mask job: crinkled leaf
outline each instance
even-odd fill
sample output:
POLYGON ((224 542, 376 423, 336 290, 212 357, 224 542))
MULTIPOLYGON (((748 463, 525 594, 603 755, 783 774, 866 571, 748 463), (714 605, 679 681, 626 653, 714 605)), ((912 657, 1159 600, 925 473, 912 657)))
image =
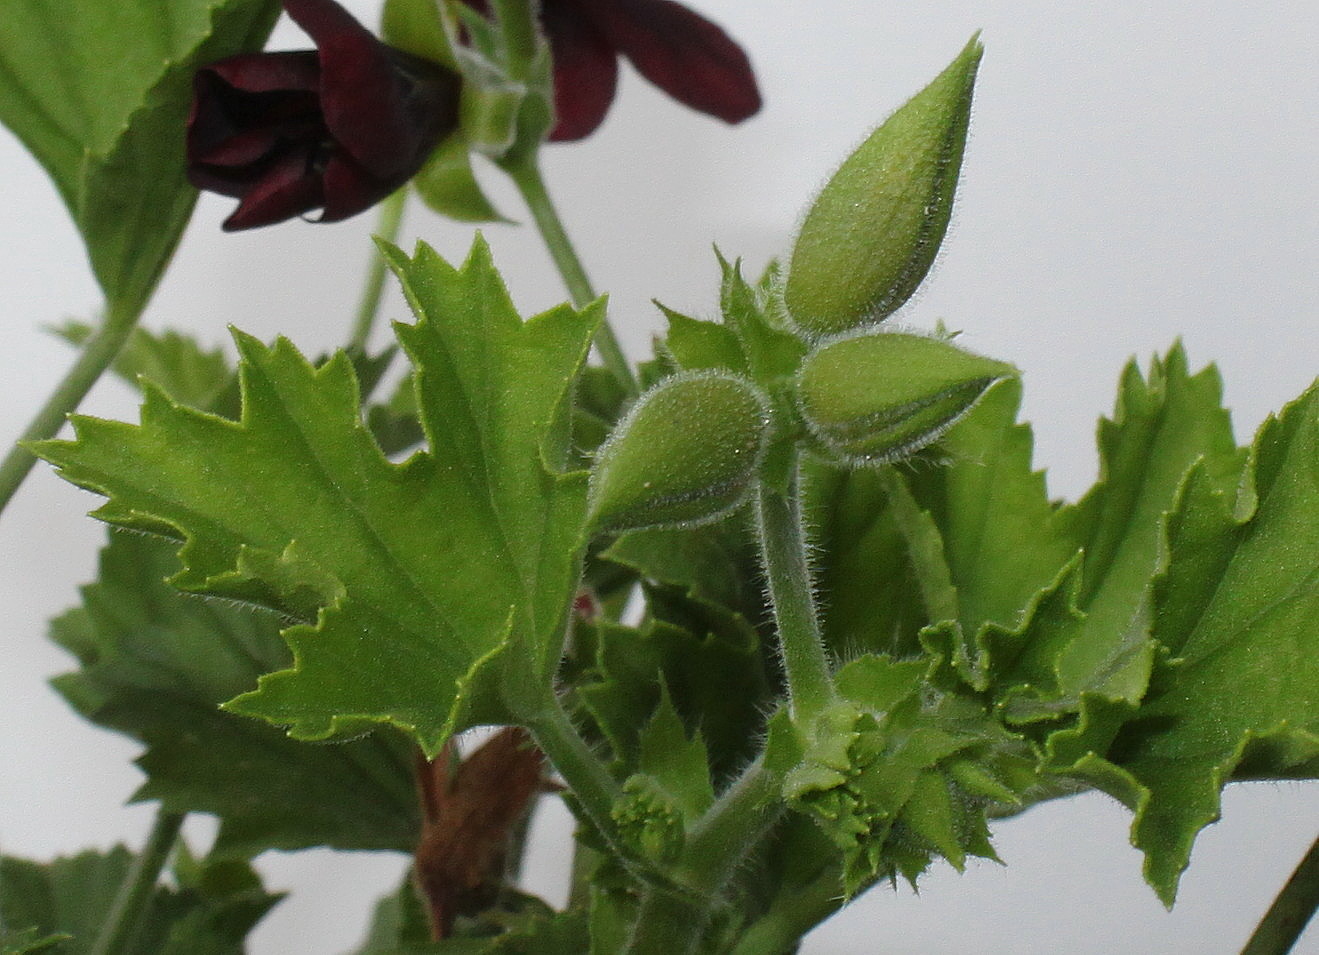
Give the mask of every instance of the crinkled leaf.
MULTIPOLYGON (((1230 417, 1221 405, 1221 380, 1213 365, 1191 376, 1183 348, 1176 344, 1164 359, 1155 358, 1146 377, 1133 362, 1124 370, 1114 418, 1100 423, 1101 478, 1077 505, 1063 509, 1058 516, 1065 532, 1085 553, 1078 603, 1087 612, 1087 627, 1092 634, 1120 633, 1142 625, 1136 618, 1147 615, 1150 582, 1159 569, 1161 525, 1190 466, 1202 458, 1206 478, 1225 491, 1235 487, 1243 460, 1232 433, 1230 417)), ((1094 639, 1093 654, 1098 654, 1107 639, 1094 639)), ((1071 665, 1087 666, 1080 658, 1071 665)))
POLYGON ((4 8, 4 30, 0 32, 0 119, 16 133, 50 174, 85 241, 96 277, 116 310, 134 315, 144 304, 169 259, 191 211, 197 192, 185 181, 183 130, 191 95, 191 75, 198 65, 261 46, 280 8, 276 0, 125 0, 112 3, 69 3, 58 0, 11 0, 4 8))
MULTIPOLYGON (((185 856, 174 872, 176 887, 157 886, 147 905, 140 930, 124 955, 242 955, 244 937, 281 897, 265 893, 256 874, 246 864, 229 862, 194 862, 185 856)), ((104 853, 89 851, 43 864, 0 856, 0 922, 28 926, 42 933, 66 934, 70 937, 49 950, 65 955, 89 953, 134 860, 134 855, 121 846, 104 853)))
POLYGON ((943 538, 943 549, 951 583, 956 589, 958 621, 969 639, 988 621, 1016 624, 1031 597, 1055 578, 1060 568, 1075 553, 1075 545, 1056 531, 1055 511, 1047 496, 1043 473, 1032 469, 1033 438, 1029 426, 1015 422, 1021 394, 1019 381, 1009 380, 992 387, 976 408, 941 440, 938 448, 944 459, 942 466, 917 466, 905 476, 916 500, 930 513, 943 538))
POLYGON ((746 630, 727 632, 688 628, 653 618, 638 629, 602 621, 579 627, 575 637, 592 658, 575 664, 580 670, 573 678, 576 696, 612 752, 620 775, 626 776, 643 768, 641 732, 660 704, 662 686, 666 687, 689 732, 698 726, 716 777, 726 778, 753 756, 756 739, 763 729, 763 711, 770 697, 755 634, 746 630))
POLYGON ((921 593, 924 583, 911 552, 915 545, 903 531, 890 504, 891 482, 887 473, 872 469, 839 469, 813 458, 806 460, 805 505, 816 551, 815 572, 822 607, 825 640, 836 655, 847 659, 860 652, 887 653, 900 658, 920 652, 916 633, 932 619, 944 619, 928 610, 921 593))
POLYGON ((1100 780, 1137 810, 1132 839, 1146 854, 1146 878, 1169 905, 1197 832, 1219 816, 1221 787, 1235 774, 1268 779, 1313 774, 1319 758, 1319 519, 1319 387, 1315 387, 1263 425, 1255 441, 1249 467, 1240 484, 1225 481, 1206 459, 1191 472, 1167 526, 1169 559, 1155 586, 1154 636, 1171 656, 1156 671, 1148 696, 1107 753, 1108 767, 1092 767, 1100 780), (1112 779, 1114 766, 1126 780, 1112 779))
POLYGON ((268 848, 293 849, 321 845, 350 849, 412 850, 420 830, 409 746, 403 739, 385 731, 332 746, 296 742, 268 723, 223 712, 218 705, 255 685, 258 676, 289 665, 289 655, 273 615, 182 595, 164 581, 180 567, 168 541, 115 532, 101 556, 99 582, 83 588, 83 605, 52 622, 53 639, 78 656, 83 668, 55 679, 55 686, 76 709, 93 722, 139 739, 147 748, 137 763, 149 777, 133 799, 158 799, 171 811, 213 813, 221 822, 216 851, 250 856, 268 848))
POLYGON ((814 818, 842 855, 844 891, 850 896, 878 877, 902 875, 913 882, 937 853, 960 870, 967 854, 995 858, 988 840, 986 812, 994 804, 1016 805, 1035 783, 1034 758, 1020 741, 1001 727, 975 698, 935 692, 924 679, 926 660, 893 661, 879 656, 863 656, 846 665, 836 676, 842 702, 826 712, 812 730, 802 762, 785 778, 785 794, 795 806, 814 818))
POLYGON ((284 633, 294 653, 294 667, 263 678, 258 690, 228 704, 232 710, 289 726, 295 738, 321 739, 387 722, 407 730, 433 756, 452 732, 478 722, 517 722, 516 712, 550 687, 580 561, 586 476, 556 473, 569 454, 567 400, 600 314, 597 306, 579 313, 566 305, 522 323, 481 242, 458 270, 422 244, 413 259, 392 248, 386 253, 419 320, 396 331, 412 362, 429 450, 396 465, 386 460, 362 424, 352 365, 341 355, 314 369, 286 340, 268 348, 240 333, 243 416, 237 423, 182 407, 149 389, 139 426, 77 418, 77 441, 44 443, 39 449, 71 480, 111 498, 96 514, 113 524, 186 538, 182 570, 172 581, 176 587, 273 606, 305 622, 284 633))

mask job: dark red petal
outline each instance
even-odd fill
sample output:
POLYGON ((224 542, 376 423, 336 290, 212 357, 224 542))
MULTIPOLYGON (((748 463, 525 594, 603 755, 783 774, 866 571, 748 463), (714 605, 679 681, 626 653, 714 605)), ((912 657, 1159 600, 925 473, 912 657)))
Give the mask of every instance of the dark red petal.
POLYGON ((237 209, 223 224, 224 231, 237 231, 281 222, 321 206, 323 201, 320 176, 309 171, 309 154, 302 150, 292 150, 279 158, 263 171, 262 176, 243 197, 237 209))
POLYGON ((614 98, 617 82, 617 53, 606 38, 570 6, 546 0, 542 8, 542 23, 552 50, 556 124, 549 137, 553 141, 568 141, 582 139, 598 128, 614 98))
POLYGON ((589 18, 602 33, 648 79, 676 99, 693 108, 734 124, 758 112, 761 101, 754 74, 743 50, 718 26, 672 0, 557 0, 578 9, 578 15, 589 18))
POLYGON ((320 67, 318 53, 309 51, 241 54, 212 63, 198 70, 198 76, 214 74, 236 89, 251 93, 278 91, 298 91, 314 93, 319 89, 320 67))
POLYGON ((348 155, 335 152, 328 160, 322 177, 324 202, 324 211, 318 222, 335 222, 355 215, 371 207, 394 191, 402 182, 383 181, 355 162, 348 155))
POLYGON ((397 76, 387 48, 334 0, 284 0, 284 9, 317 43, 321 68, 321 105, 329 132, 352 156, 372 173, 383 178, 395 178, 418 150, 416 133, 404 109, 397 76))

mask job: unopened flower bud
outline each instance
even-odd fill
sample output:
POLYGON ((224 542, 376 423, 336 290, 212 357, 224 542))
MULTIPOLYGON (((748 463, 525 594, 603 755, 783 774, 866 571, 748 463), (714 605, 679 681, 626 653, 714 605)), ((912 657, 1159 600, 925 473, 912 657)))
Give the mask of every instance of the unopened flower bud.
POLYGON ((808 212, 793 249, 784 297, 794 323, 805 337, 816 339, 881 321, 908 300, 928 272, 946 231, 966 140, 974 79, 983 48, 974 37, 955 61, 929 85, 883 123, 838 169, 808 212))
POLYGON ((590 517, 597 532, 617 532, 647 527, 698 524, 715 520, 742 504, 752 488, 769 428, 768 403, 749 381, 727 373, 707 372, 670 377, 642 396, 600 450, 591 478, 590 517))
POLYGON ((961 350, 944 340, 903 333, 877 331, 837 340, 821 346, 804 360, 796 386, 801 413, 811 432, 827 452, 856 464, 879 464, 905 457, 932 443, 971 408, 994 382, 1017 374, 1012 366, 961 350))

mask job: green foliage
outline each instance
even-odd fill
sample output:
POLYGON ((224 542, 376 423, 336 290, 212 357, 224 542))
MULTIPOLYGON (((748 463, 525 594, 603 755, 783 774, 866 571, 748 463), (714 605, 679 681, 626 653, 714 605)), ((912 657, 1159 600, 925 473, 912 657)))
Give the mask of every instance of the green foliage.
POLYGON ((660 701, 652 718, 639 735, 638 771, 625 780, 622 798, 615 807, 614 814, 624 838, 643 855, 665 861, 675 859, 684 842, 687 827, 699 819, 715 800, 706 747, 699 736, 690 739, 666 689, 661 685, 660 701))
POLYGON ((284 633, 294 651, 294 668, 263 678, 258 690, 234 700, 229 709, 288 725, 297 738, 321 739, 387 722, 409 731, 432 756, 453 731, 477 722, 514 720, 521 707, 540 705, 528 686, 547 692, 562 642, 563 609, 575 589, 585 507, 585 475, 555 473, 568 457, 567 399, 599 314, 562 307, 523 323, 517 316, 481 242, 462 269, 453 269, 423 245, 414 259, 387 250, 419 322, 396 330, 412 361, 429 449, 398 465, 386 461, 362 425, 353 370, 341 355, 314 369, 286 340, 269 349, 241 334, 243 415, 237 423, 182 407, 155 389, 148 390, 140 427, 78 418, 78 441, 45 443, 40 449, 71 480, 111 497, 96 516, 122 526, 186 539, 182 570, 171 582, 181 588, 273 607, 303 622, 284 633), (472 578, 474 554, 482 554, 480 584, 472 578))
POLYGON ((936 852, 960 870, 968 853, 994 859, 984 814, 991 803, 1018 804, 1034 781, 1033 761, 1025 748, 973 699, 932 692, 922 679, 927 663, 917 660, 895 662, 885 657, 865 656, 852 661, 836 675, 842 701, 821 716, 799 765, 786 776, 785 793, 792 803, 817 821, 842 854, 844 890, 849 897, 878 878, 902 875, 914 882, 936 852))
MULTIPOLYGON (((220 349, 204 349, 193 337, 173 331, 155 332, 136 326, 111 367, 118 376, 136 388, 143 379, 159 387, 178 402, 192 407, 237 416, 237 380, 228 360, 220 349)), ((54 330, 57 335, 79 346, 90 337, 94 329, 85 323, 69 322, 54 330)))
MULTIPOLYGON (((157 888, 136 951, 232 953, 271 903, 243 859, 266 849, 322 845, 409 851, 421 842, 464 899, 460 917, 408 883, 381 902, 358 955, 783 952, 847 899, 882 879, 915 881, 936 859, 994 858, 989 821, 1090 786, 1127 804, 1150 884, 1170 904, 1198 831, 1218 816, 1221 788, 1232 779, 1319 776, 1319 386, 1269 421, 1248 450, 1236 447, 1213 368, 1192 375, 1181 348, 1123 376, 1115 415, 1100 425, 1101 480, 1075 505, 1052 502, 1036 469, 1012 366, 955 349, 947 338, 863 330, 907 301, 930 267, 948 223, 981 48, 974 38, 954 64, 872 135, 829 183, 805 219, 786 282, 773 265, 754 283, 722 256, 718 323, 665 311, 670 329, 636 399, 613 372, 583 367, 604 306, 519 317, 481 239, 462 266, 381 246, 417 320, 394 328, 410 364, 392 397, 371 399, 395 351, 309 361, 284 339, 269 347, 238 333, 239 369, 180 335, 136 333, 115 367, 145 392, 139 425, 76 418, 76 438, 36 447, 68 479, 108 498, 96 516, 141 535, 115 534, 81 605, 53 622, 53 637, 81 663, 55 686, 83 716, 143 742, 141 798, 220 817, 217 848, 202 862, 180 853, 170 888, 157 888), (540 751, 520 747, 527 799, 563 780, 581 825, 571 905, 561 913, 511 887, 524 834, 512 820, 491 824, 435 762, 414 778, 415 754, 457 760, 450 737, 479 724, 523 725, 540 751)), ((179 123, 180 71, 210 50, 255 39, 269 23, 269 5, 188 1, 166 27, 130 2, 123 23, 170 38, 166 48, 110 61, 110 39, 85 36, 102 18, 80 8, 51 35, 88 41, 61 65, 0 39, 0 92, 39 90, 0 108, 51 171, 84 233, 113 309, 141 306, 187 215, 156 124, 179 123)), ((469 148, 491 155, 525 187, 549 115, 549 59, 524 3, 493 3, 491 19, 464 5, 388 0, 384 32, 393 43, 465 71, 463 132, 442 145, 417 182, 427 202, 460 219, 494 217, 471 174, 469 148)), ((133 859, 122 849, 48 864, 0 861, 4 951, 85 951, 133 859)), ((495 793, 507 779, 496 760, 465 762, 471 793, 495 793)), ((15 20, 29 34, 54 16, 46 0, 16 0, 15 20)))
POLYGON ((53 639, 80 658, 81 670, 55 678, 55 687, 86 719, 139 740, 147 747, 138 764, 149 777, 133 799, 158 799, 167 811, 213 813, 222 821, 214 852, 251 856, 268 848, 292 849, 321 845, 340 848, 412 850, 420 829, 409 746, 385 731, 336 745, 312 745, 291 740, 267 723, 223 712, 218 705, 253 687, 259 676, 287 666, 290 658, 274 615, 182 595, 164 582, 180 568, 169 542, 134 534, 114 533, 102 554, 98 582, 83 589, 83 605, 52 622, 53 639))
POLYGON ((198 65, 261 46, 280 8, 276 0, 132 0, 112 3, 69 3, 58 0, 12 0, 4 6, 5 29, 0 32, 0 119, 19 137, 50 174, 86 244, 93 270, 114 312, 134 316, 141 310, 167 263, 190 214, 197 193, 185 180, 182 130, 190 101, 192 72, 198 65))
POLYGON ((1224 482, 1207 458, 1199 460, 1184 481, 1167 523, 1168 562, 1154 583, 1153 635, 1163 651, 1140 709, 1124 724, 1102 760, 1080 760, 1078 769, 1134 808, 1133 840, 1146 854, 1146 877, 1169 905, 1198 830, 1219 818, 1219 791, 1232 777, 1282 778, 1313 775, 1319 755, 1319 658, 1314 621, 1319 610, 1319 576, 1314 565, 1319 543, 1319 387, 1313 387, 1262 427, 1251 450, 1250 462, 1238 481, 1224 482))
MULTIPOLYGON (((90 851, 44 864, 0 856, 0 923, 23 926, 18 942, 4 937, 5 953, 47 951, 61 955, 82 955, 90 951, 135 857, 121 846, 104 853, 90 851)), ((184 852, 174 870, 175 887, 158 886, 151 897, 140 926, 124 955, 242 955, 244 937, 281 897, 265 893, 256 874, 244 863, 191 860, 184 852)))

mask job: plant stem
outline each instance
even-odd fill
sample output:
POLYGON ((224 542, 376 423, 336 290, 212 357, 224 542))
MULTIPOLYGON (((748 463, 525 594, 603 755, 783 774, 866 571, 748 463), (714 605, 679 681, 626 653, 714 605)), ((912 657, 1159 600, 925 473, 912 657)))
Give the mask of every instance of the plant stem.
POLYGON ((674 872, 686 894, 678 894, 663 886, 649 885, 644 892, 626 955, 690 952, 696 947, 731 875, 780 819, 784 807, 779 795, 782 783, 781 774, 766 767, 763 752, 693 827, 674 872))
MULTIPOLYGON (((580 308, 595 300, 596 295, 549 196, 534 153, 502 165, 515 183, 528 207, 543 239, 575 305, 580 308)), ((595 344, 604 365, 633 396, 639 393, 638 385, 606 316, 596 333, 595 344)))
POLYGON ((782 488, 774 481, 762 481, 757 495, 757 513, 761 552, 776 623, 789 694, 789 712, 797 726, 806 727, 834 698, 830 667, 821 632, 800 508, 796 460, 787 464, 789 477, 782 488))
POLYGON ((837 866, 829 865, 807 885, 776 896, 767 911, 749 927, 739 940, 731 955, 783 955, 795 951, 803 936, 811 929, 838 911, 844 903, 841 873, 837 866))
POLYGON ((162 810, 158 812, 147 842, 135 860, 117 894, 112 907, 89 955, 117 955, 130 949, 150 902, 161 871, 173 848, 186 814, 162 810))
POLYGON ((35 463, 36 457, 22 444, 48 439, 56 435, 69 414, 74 411, 91 388, 116 357, 136 325, 142 310, 123 311, 111 305, 100 328, 86 341, 77 359, 0 464, 0 512, 6 507, 35 463))
MULTIPOLYGON (((368 268, 367 276, 352 332, 347 345, 348 350, 364 354, 378 314, 384 288, 386 273, 385 261, 379 250, 373 248, 368 268)), ((377 227, 375 235, 391 243, 396 241, 400 228, 408 194, 407 186, 395 191, 380 204, 377 227)))
POLYGON ((651 886, 643 896, 632 934, 623 955, 689 955, 698 943, 711 914, 709 902, 651 886))
POLYGON ((612 808, 621 791, 601 760, 594 754, 578 732, 557 697, 551 696, 550 700, 534 714, 524 719, 537 744, 564 780, 583 813, 617 852, 622 853, 613 843, 612 808))
POLYGON ((1242 955, 1281 955, 1291 950, 1319 906, 1319 838, 1317 838, 1282 889, 1242 950, 1242 955))

